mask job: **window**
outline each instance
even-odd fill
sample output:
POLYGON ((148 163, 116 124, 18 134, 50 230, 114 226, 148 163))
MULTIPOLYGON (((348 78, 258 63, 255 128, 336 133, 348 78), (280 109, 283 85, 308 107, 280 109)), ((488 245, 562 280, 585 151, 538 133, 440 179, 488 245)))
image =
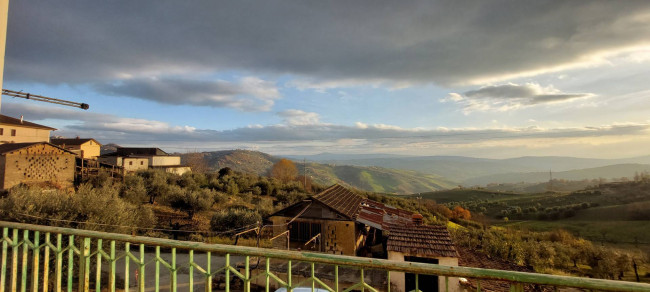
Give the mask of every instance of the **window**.
POLYGON ((141 161, 140 165, 143 165, 143 161, 141 161))
POLYGON ((290 225, 290 240, 295 241, 306 242, 321 232, 321 224, 316 223, 298 222, 292 222, 290 225))
POLYGON ((133 165, 133 161, 131 161, 130 160, 129 165, 133 165))
POLYGON ((4 130, 3 132, 3 130, 5 129, 1 128, 0 129, 0 135, 3 135, 4 130))
POLYGON ((16 129, 12 129, 11 132, 11 136, 16 136, 16 129))

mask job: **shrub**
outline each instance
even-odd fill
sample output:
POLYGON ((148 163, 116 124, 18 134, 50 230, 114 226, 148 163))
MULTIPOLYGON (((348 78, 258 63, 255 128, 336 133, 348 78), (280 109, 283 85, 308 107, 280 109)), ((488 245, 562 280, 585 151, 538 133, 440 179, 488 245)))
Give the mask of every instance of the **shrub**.
POLYGON ((230 209, 228 210, 221 210, 215 213, 212 218, 210 222, 211 229, 216 232, 222 232, 244 227, 248 226, 252 226, 257 223, 261 222, 262 218, 258 212, 250 210, 242 209, 230 209))
POLYGON ((52 225, 113 232, 133 232, 132 228, 119 226, 150 227, 155 225, 155 217, 152 211, 147 207, 134 205, 120 198, 117 189, 107 185, 101 188, 94 188, 89 184, 82 184, 76 192, 68 192, 56 190, 45 190, 37 188, 19 187, 10 190, 8 195, 0 201, 0 206, 4 219, 21 222, 48 225, 52 225))

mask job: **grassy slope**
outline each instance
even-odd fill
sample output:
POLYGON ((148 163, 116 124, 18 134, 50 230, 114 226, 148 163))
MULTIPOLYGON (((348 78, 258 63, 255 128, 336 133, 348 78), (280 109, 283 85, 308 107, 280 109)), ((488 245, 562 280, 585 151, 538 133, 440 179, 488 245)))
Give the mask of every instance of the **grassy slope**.
POLYGON ((440 203, 459 202, 479 202, 477 206, 487 208, 486 215, 497 225, 528 229, 540 231, 547 231, 560 228, 567 230, 575 234, 597 242, 603 241, 620 245, 638 246, 650 249, 650 221, 638 220, 631 220, 629 213, 632 204, 650 201, 650 184, 642 184, 628 183, 607 185, 584 192, 568 193, 548 193, 528 194, 502 193, 483 190, 469 189, 457 189, 440 191, 420 194, 425 198, 435 200, 440 203), (499 214, 501 210, 516 206, 524 208, 533 207, 540 209, 552 207, 583 203, 583 202, 596 203, 601 206, 576 211, 576 216, 553 221, 531 220, 512 220, 507 223, 493 218, 499 214))
MULTIPOLYGON (((436 175, 419 173, 414 171, 400 170, 375 167, 368 167, 312 163, 308 163, 307 168, 308 174, 315 182, 326 185, 337 183, 343 183, 364 190, 375 192, 404 194, 444 189, 454 187, 455 183, 436 175)), ((281 159, 261 152, 241 150, 229 150, 229 151, 204 152, 204 159, 213 170, 228 167, 238 171, 253 173, 265 175, 275 162, 281 159)), ((297 163, 299 173, 303 174, 303 167, 302 163, 297 163)))

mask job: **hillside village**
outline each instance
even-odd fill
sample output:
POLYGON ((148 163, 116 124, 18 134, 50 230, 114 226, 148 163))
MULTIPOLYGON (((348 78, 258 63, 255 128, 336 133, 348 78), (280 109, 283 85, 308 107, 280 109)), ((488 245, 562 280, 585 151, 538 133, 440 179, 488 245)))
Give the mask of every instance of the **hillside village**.
POLYGON ((128 173, 145 169, 160 169, 164 171, 179 174, 191 171, 190 167, 181 165, 180 155, 171 155, 157 148, 117 148, 116 152, 100 155, 101 144, 93 138, 67 138, 51 137, 54 128, 20 119, 0 114, 0 190, 6 190, 19 184, 30 185, 48 185, 63 188, 70 188, 89 175, 96 175, 101 171, 108 171, 113 175, 118 175, 122 176, 128 173))
POLYGON ((158 291, 293 292, 432 292, 507 291, 511 292, 650 291, 650 170, 647 78, 649 67, 650 5, 642 2, 475 2, 286 2, 198 1, 191 4, 155 1, 88 3, 0 0, 0 95, 7 96, 0 115, 0 292, 101 292, 158 291), (23 88, 60 96, 82 95, 80 102, 23 92, 23 88))

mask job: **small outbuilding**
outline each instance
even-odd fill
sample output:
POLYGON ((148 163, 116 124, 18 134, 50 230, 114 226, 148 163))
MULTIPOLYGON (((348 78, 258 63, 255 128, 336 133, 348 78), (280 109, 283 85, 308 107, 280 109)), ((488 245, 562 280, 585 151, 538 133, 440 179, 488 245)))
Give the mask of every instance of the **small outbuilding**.
POLYGON ((5 190, 22 183, 25 184, 49 184, 64 188, 73 187, 75 174, 75 154, 69 151, 46 142, 35 142, 31 143, 12 143, 0 145, 0 189, 5 190))
POLYGON ((77 154, 80 158, 85 159, 96 159, 100 154, 101 148, 101 144, 93 138, 51 138, 50 143, 77 154))

